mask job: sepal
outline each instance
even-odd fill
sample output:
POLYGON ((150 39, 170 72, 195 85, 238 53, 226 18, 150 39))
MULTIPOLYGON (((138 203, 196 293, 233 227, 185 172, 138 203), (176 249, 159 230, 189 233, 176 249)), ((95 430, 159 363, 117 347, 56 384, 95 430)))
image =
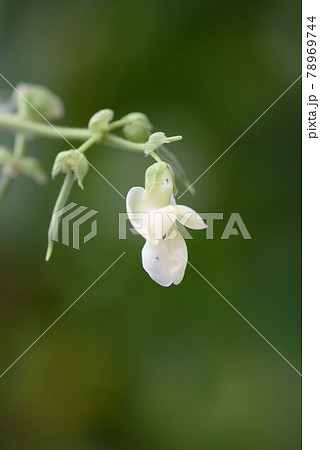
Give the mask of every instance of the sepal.
POLYGON ((53 179, 57 174, 62 173, 66 174, 73 171, 75 178, 78 182, 79 187, 83 188, 82 182, 89 169, 89 164, 87 160, 83 154, 75 150, 61 151, 56 157, 53 165, 52 174, 53 179))
POLYGON ((93 134, 106 133, 109 129, 109 125, 112 120, 114 116, 114 112, 110 109, 105 109, 99 111, 92 116, 90 120, 88 125, 89 131, 93 134))
POLYGON ((162 132, 157 132, 150 135, 150 136, 146 145, 145 152, 146 155, 150 154, 153 151, 157 149, 162 146, 162 145, 181 140, 183 136, 178 136, 168 137, 162 132))
POLYGON ((58 119, 62 117, 64 113, 64 109, 62 100, 59 97, 46 87, 39 85, 35 85, 22 82, 17 85, 16 90, 13 95, 17 111, 20 116, 26 119, 34 121, 42 121, 42 116, 48 119, 58 119))

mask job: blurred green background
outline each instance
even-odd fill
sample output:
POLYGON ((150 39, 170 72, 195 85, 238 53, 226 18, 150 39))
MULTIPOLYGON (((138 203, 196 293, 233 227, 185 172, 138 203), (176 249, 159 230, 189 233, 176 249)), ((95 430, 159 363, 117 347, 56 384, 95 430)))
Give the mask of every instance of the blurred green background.
MULTIPOLYGON (((299 450, 301 433, 301 377, 264 342, 190 266, 181 285, 168 288, 157 286, 141 268, 142 238, 128 234, 128 240, 118 240, 118 212, 125 212, 125 203, 92 169, 85 179, 85 191, 74 187, 70 200, 98 211, 98 235, 78 251, 57 243, 51 262, 44 262, 49 218, 62 181, 61 177, 41 188, 27 178, 15 182, 0 209, 1 301, 1 373, 125 250, 125 255, 0 381, 0 436, 2 449, 219 450, 299 450)), ((1 71, 14 85, 21 81, 46 85, 64 99, 66 115, 61 124, 84 127, 92 114, 105 106, 115 110, 117 118, 133 110, 146 113, 158 131, 183 135, 183 142, 170 145, 194 181, 301 73, 300 48, 300 1, 196 0, 112 0, 2 1, 0 5, 0 51, 1 71)), ((185 194, 182 201, 200 212, 223 212, 225 219, 215 223, 215 239, 206 241, 204 232, 193 232, 194 239, 187 242, 190 262, 300 371, 301 364, 300 239, 300 197, 301 87, 300 80, 255 126, 220 159, 196 185, 197 195, 185 194), (253 240, 233 236, 228 240, 219 240, 231 212, 240 212, 253 240)), ((142 185, 150 159, 98 145, 87 153, 91 162, 124 194, 134 185, 142 185)), ((67 149, 64 141, 40 139, 29 142, 28 154, 40 158, 49 173, 56 152, 67 149)), ((1 144, 12 144, 12 134, 1 130, 1 144)), ((0 84, 1 96, 10 95, 10 87, 2 80, 0 84)))

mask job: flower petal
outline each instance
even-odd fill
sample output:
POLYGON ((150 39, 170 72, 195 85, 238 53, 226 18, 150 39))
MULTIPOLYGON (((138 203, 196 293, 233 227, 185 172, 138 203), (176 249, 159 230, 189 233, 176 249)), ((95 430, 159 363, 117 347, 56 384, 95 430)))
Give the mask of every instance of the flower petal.
POLYGON ((192 229, 202 229, 207 228, 207 226, 199 214, 192 209, 186 206, 182 205, 176 205, 175 208, 175 212, 180 223, 185 226, 192 229))
POLYGON ((132 224, 138 233, 142 235, 146 239, 158 240, 161 239, 171 231, 177 217, 173 205, 165 205, 164 207, 162 201, 152 196, 142 187, 132 187, 129 191, 126 198, 126 207, 128 216, 132 224), (168 211, 169 215, 166 214, 168 211))
POLYGON ((132 187, 129 191, 126 197, 126 206, 128 214, 132 212, 145 212, 149 210, 150 208, 150 204, 147 193, 146 192, 144 188, 140 187, 132 187))
POLYGON ((185 272, 187 261, 187 246, 180 232, 176 229, 177 233, 174 239, 167 239, 159 241, 157 245, 155 245, 150 241, 147 240, 142 250, 142 261, 143 267, 152 279, 159 284, 166 287, 171 285, 172 283, 179 284, 182 280, 185 272))
POLYGON ((186 268, 188 257, 188 252, 186 243, 183 237, 180 232, 176 230, 177 234, 174 239, 168 239, 170 252, 171 252, 171 256, 172 260, 171 269, 172 280, 173 284, 178 285, 183 279, 186 268))
POLYGON ((148 196, 144 188, 140 187, 132 187, 129 191, 126 198, 126 207, 128 216, 132 224, 136 231, 144 237, 148 234, 148 230, 149 226, 146 222, 147 217, 147 213, 150 207, 149 203, 148 196))
POLYGON ((168 206, 155 210, 150 211, 149 216, 150 214, 150 238, 155 240, 164 239, 170 234, 175 225, 177 218, 177 214, 175 210, 175 206, 169 204, 168 206))

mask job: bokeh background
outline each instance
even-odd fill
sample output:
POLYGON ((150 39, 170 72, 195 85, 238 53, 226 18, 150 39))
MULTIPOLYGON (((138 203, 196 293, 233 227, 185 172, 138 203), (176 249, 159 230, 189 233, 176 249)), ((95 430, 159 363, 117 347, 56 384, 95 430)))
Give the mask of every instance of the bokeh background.
MULTIPOLYGON (((165 289, 152 282, 141 266, 142 238, 128 234, 128 240, 118 240, 118 212, 125 212, 125 202, 93 170, 86 176, 84 192, 74 186, 70 199, 98 211, 98 236, 77 251, 57 243, 51 262, 44 262, 49 218, 62 181, 61 177, 41 188, 27 178, 15 182, 1 207, 0 222, 1 292, 1 373, 125 250, 125 256, 0 380, 1 440, 2 449, 219 450, 295 450, 301 447, 301 377, 262 340, 190 266, 181 285, 165 289)), ((64 99, 66 114, 61 124, 85 127, 91 114, 104 107, 114 108, 117 118, 133 110, 146 113, 158 131, 183 135, 183 142, 170 145, 193 181, 301 74, 300 47, 300 2, 289 0, 207 0, 69 0, 9 1, 0 2, 0 50, 1 72, 14 84, 23 81, 46 85, 64 99)), ((301 361, 300 244, 300 87, 299 81, 257 124, 224 155, 196 185, 196 196, 185 195, 182 201, 200 212, 223 212, 224 220, 216 222, 214 240, 205 240, 205 232, 195 232, 188 244, 190 261, 300 371, 301 361), (231 212, 239 212, 252 236, 252 241, 234 235, 228 240, 219 240, 231 212)), ((90 160, 124 195, 132 185, 143 185, 144 171, 151 161, 141 156, 97 145, 87 153, 90 160)), ((56 153, 67 148, 63 141, 40 139, 29 142, 28 154, 40 158, 49 173, 56 153)), ((1 144, 12 144, 13 135, 1 129, 1 144)), ((0 79, 1 97, 10 96, 10 87, 0 79)))

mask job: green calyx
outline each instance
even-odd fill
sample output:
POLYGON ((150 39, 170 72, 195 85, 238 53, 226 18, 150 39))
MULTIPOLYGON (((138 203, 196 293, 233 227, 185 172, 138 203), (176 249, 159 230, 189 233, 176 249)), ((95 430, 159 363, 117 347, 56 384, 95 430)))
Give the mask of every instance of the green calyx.
POLYGON ((171 195, 172 194, 176 195, 178 191, 177 190, 175 184, 175 176, 173 170, 170 165, 164 162, 157 162, 147 168, 145 175, 145 188, 147 192, 158 194, 160 195, 162 193, 171 195))
POLYGON ((89 131, 93 134, 102 134, 108 131, 109 131, 109 125, 112 120, 114 116, 114 112, 110 109, 105 109, 99 111, 92 116, 90 120, 88 125, 89 131))
POLYGON ((43 121, 42 116, 49 120, 61 118, 64 113, 64 109, 62 100, 50 90, 44 86, 25 83, 19 83, 13 95, 19 117, 37 122, 43 121))
POLYGON ((162 132, 158 132, 151 134, 146 145, 145 152, 146 156, 152 152, 162 146, 162 145, 181 140, 183 136, 178 136, 168 137, 162 132))
POLYGON ((70 150, 66 151, 63 151, 58 154, 54 162, 52 173, 53 178, 59 173, 63 173, 67 174, 71 172, 74 174, 74 178, 78 181, 78 185, 83 189, 83 185, 82 182, 89 169, 89 164, 87 160, 83 154, 75 150, 70 150))
POLYGON ((42 165, 36 158, 30 157, 25 157, 17 156, 4 147, 0 147, 0 165, 3 165, 3 170, 6 174, 12 178, 18 178, 21 174, 31 178, 39 184, 44 184, 47 179, 47 175, 42 165))

